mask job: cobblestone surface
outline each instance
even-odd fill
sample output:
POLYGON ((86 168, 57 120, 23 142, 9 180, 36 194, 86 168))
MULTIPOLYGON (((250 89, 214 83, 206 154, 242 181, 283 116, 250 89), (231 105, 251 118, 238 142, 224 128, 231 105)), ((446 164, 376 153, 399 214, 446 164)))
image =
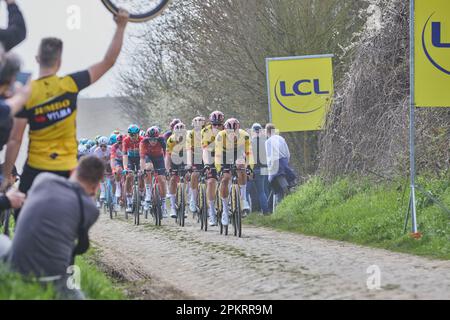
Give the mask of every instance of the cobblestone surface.
POLYGON ((189 219, 185 228, 177 227, 173 221, 163 220, 163 227, 157 228, 148 221, 138 227, 120 218, 112 221, 103 214, 90 233, 96 245, 100 248, 98 258, 108 269, 131 281, 151 281, 145 290, 152 290, 150 298, 159 299, 251 299, 450 299, 450 261, 434 260, 339 242, 260 228, 244 226, 242 238, 220 235, 217 227, 206 233, 189 219), (381 289, 369 291, 367 284, 369 278, 368 267, 377 265, 381 273, 381 289))

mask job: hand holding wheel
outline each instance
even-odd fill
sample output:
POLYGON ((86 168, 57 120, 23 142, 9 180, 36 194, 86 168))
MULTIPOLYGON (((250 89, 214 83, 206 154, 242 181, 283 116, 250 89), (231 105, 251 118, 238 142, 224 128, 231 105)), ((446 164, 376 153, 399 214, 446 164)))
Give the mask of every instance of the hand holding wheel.
POLYGON ((129 16, 128 21, 137 23, 140 22, 145 22, 155 17, 161 13, 166 7, 169 4, 170 0, 101 0, 102 2, 109 11, 115 15, 119 15, 119 8, 122 8, 130 12, 129 16))

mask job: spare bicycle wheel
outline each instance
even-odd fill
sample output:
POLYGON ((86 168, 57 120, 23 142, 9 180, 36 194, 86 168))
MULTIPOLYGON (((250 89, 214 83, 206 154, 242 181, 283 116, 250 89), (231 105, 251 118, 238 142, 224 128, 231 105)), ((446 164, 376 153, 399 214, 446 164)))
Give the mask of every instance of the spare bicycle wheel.
POLYGON ((170 1, 171 0, 101 0, 102 2, 109 11, 114 14, 117 14, 120 8, 127 10, 130 14, 129 21, 137 23, 141 22, 145 22, 159 15, 166 8, 170 1))

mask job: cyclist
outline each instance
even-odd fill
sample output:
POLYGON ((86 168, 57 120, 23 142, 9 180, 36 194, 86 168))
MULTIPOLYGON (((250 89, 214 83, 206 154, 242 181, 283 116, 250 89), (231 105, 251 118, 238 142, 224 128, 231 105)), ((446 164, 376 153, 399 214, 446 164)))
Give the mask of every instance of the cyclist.
MULTIPOLYGON (((201 132, 204 128, 206 123, 206 119, 201 116, 197 116, 192 121, 192 125, 193 129, 188 131, 187 134, 186 148, 187 156, 187 168, 199 171, 204 168, 202 154, 201 132)), ((197 210, 197 203, 199 182, 200 172, 192 172, 190 182, 190 196, 189 207, 191 212, 196 214, 197 210)))
POLYGON ((210 226, 217 226, 217 215, 215 207, 215 203, 217 182, 217 172, 214 165, 215 156, 215 140, 216 136, 224 127, 224 114, 219 111, 215 111, 210 114, 209 119, 211 124, 207 126, 202 130, 201 135, 202 139, 203 159, 207 173, 207 190, 209 222, 210 226))
POLYGON ((121 179, 122 181, 123 161, 123 157, 122 146, 124 138, 121 134, 115 135, 115 143, 111 147, 110 160, 111 164, 112 172, 115 178, 115 200, 116 198, 115 207, 115 211, 119 211, 120 201, 122 194, 122 186, 121 179))
MULTIPOLYGON (((166 173, 164 159, 166 148, 166 143, 164 139, 160 134, 159 127, 153 126, 146 131, 146 136, 140 144, 140 158, 141 168, 148 170, 155 170, 158 176, 158 181, 161 197, 163 218, 167 218, 166 199, 166 192, 167 188, 166 183, 166 173)), ((145 177, 145 188, 146 192, 145 197, 145 209, 148 209, 150 204, 152 195, 151 184, 151 176, 149 175, 145 177)))
POLYGON ((92 140, 88 140, 87 144, 86 142, 87 154, 91 154, 92 153, 91 150, 95 150, 92 148, 95 146, 95 142, 92 140))
POLYGON ((178 174, 177 170, 183 168, 187 164, 185 151, 186 147, 186 126, 181 122, 174 126, 172 135, 167 141, 166 165, 166 169, 171 172, 171 175, 169 185, 169 192, 168 196, 170 200, 171 208, 171 218, 177 218, 176 203, 176 195, 178 179, 178 174))
POLYGON ((229 206, 228 202, 229 190, 229 185, 232 177, 230 170, 232 165, 236 165, 238 169, 244 169, 238 171, 238 183, 240 187, 240 192, 243 205, 242 207, 243 211, 249 211, 250 207, 246 197, 246 189, 247 179, 246 168, 252 168, 254 163, 253 160, 250 135, 245 131, 241 129, 239 121, 234 118, 226 120, 224 127, 225 129, 218 134, 215 141, 215 164, 217 171, 223 173, 220 188, 220 195, 223 206, 222 225, 227 226, 229 223, 229 206))
POLYGON ((78 149, 78 157, 77 155, 78 160, 82 157, 88 154, 88 149, 85 144, 79 144, 78 149))
MULTIPOLYGON (((108 144, 110 139, 105 136, 101 136, 98 140, 98 146, 93 153, 94 156, 100 159, 104 162, 105 166, 105 175, 107 179, 110 178, 112 172, 111 171, 110 160, 111 148, 108 144)), ((106 193, 104 181, 105 176, 100 183, 100 189, 99 200, 97 200, 97 208, 101 208, 101 203, 105 201, 106 197, 106 193)))
POLYGON ((95 150, 99 147, 99 143, 98 140, 102 137, 101 135, 97 135, 97 137, 96 135, 94 139, 93 142, 94 140, 94 145, 91 147, 90 152, 90 153, 94 154, 95 150))
POLYGON ((167 141, 172 135, 175 125, 182 122, 181 120, 176 118, 171 121, 170 126, 169 124, 170 129, 166 131, 163 135, 164 140, 165 138, 166 143, 167 141))
MULTIPOLYGON (((123 160, 124 170, 126 170, 126 188, 127 206, 126 210, 128 214, 132 212, 132 188, 134 176, 133 170, 140 171, 140 158, 139 147, 142 140, 142 136, 139 136, 140 130, 139 126, 134 124, 129 126, 128 131, 128 136, 124 138, 122 149, 123 153, 123 160)), ((140 177, 139 182, 139 188, 141 192, 144 186, 142 177, 140 177)))

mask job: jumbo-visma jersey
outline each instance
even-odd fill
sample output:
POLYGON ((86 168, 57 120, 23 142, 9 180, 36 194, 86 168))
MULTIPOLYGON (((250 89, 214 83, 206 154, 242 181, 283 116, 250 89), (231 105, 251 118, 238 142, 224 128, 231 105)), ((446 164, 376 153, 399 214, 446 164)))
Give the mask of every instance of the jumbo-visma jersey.
POLYGON ((30 141, 29 146, 27 163, 30 167, 41 170, 62 171, 68 171, 72 170, 76 167, 77 163, 76 117, 77 113, 77 98, 80 91, 90 85, 90 76, 88 71, 83 71, 63 77, 51 76, 42 78, 32 82, 32 93, 30 98, 24 108, 16 117, 26 118, 30 126, 29 137, 30 141))

